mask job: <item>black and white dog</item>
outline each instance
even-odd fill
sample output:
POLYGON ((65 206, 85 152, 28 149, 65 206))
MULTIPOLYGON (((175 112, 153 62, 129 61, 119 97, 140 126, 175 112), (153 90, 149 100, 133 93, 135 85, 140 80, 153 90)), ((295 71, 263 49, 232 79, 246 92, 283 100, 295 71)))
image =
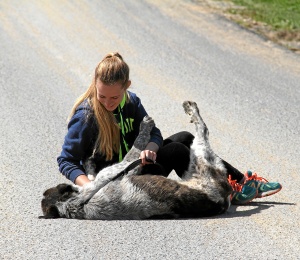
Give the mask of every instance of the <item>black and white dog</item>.
POLYGON ((190 150, 190 164, 181 181, 177 181, 157 175, 139 175, 140 167, 135 168, 126 175, 118 177, 124 169, 139 157, 140 153, 145 147, 149 140, 151 130, 155 122, 149 117, 145 117, 140 127, 140 132, 132 148, 121 162, 101 170, 93 181, 81 187, 73 185, 61 184, 45 191, 41 204, 44 218, 65 218, 111 220, 118 219, 134 219, 188 217, 204 217, 224 213, 230 206, 230 196, 232 189, 227 179, 226 170, 221 160, 211 149, 208 138, 208 130, 200 115, 196 102, 186 101, 182 104, 185 111, 190 117, 196 128, 196 135, 190 150))

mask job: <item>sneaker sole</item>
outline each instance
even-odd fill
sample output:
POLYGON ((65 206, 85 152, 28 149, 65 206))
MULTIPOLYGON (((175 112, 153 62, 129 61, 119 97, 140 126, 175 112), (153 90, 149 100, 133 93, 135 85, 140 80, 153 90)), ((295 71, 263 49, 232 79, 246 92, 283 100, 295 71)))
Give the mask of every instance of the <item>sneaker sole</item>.
POLYGON ((257 198, 261 198, 266 197, 277 193, 283 188, 281 187, 280 189, 273 191, 275 190, 271 191, 262 193, 258 193, 256 197, 257 198))
POLYGON ((231 199, 231 204, 234 205, 244 205, 248 204, 254 200, 256 197, 257 199, 257 194, 256 192, 256 196, 255 196, 250 200, 246 201, 242 201, 236 200, 233 202, 231 199))
POLYGON ((234 205, 246 205, 253 201, 256 197, 248 201, 240 203, 232 202, 231 200, 231 204, 234 205))

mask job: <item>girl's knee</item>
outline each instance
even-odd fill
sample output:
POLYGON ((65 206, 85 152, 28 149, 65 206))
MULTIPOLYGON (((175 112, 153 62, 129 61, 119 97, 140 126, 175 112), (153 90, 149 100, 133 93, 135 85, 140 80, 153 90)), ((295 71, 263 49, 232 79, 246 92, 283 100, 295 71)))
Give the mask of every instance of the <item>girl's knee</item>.
POLYGON ((163 144, 164 146, 174 142, 177 142, 183 144, 187 147, 189 148, 191 145, 194 139, 194 135, 187 131, 181 131, 165 139, 163 144))

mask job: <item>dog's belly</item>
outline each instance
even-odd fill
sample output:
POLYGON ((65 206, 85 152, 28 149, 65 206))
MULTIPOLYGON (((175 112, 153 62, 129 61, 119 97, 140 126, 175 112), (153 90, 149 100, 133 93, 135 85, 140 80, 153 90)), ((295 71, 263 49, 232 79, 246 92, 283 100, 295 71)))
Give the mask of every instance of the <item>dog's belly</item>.
POLYGON ((171 214, 170 209, 166 203, 154 200, 150 195, 132 182, 130 177, 125 177, 120 180, 115 181, 110 183, 96 193, 90 201, 84 206, 85 218, 90 219, 145 219, 153 216, 171 214))
POLYGON ((225 210, 228 206, 221 197, 218 202, 212 200, 201 190, 195 189, 179 183, 175 181, 161 176, 147 175, 138 176, 132 175, 110 183, 96 193, 92 199, 84 206, 85 218, 90 219, 144 219, 152 217, 165 215, 183 217, 194 217, 214 215, 225 210))

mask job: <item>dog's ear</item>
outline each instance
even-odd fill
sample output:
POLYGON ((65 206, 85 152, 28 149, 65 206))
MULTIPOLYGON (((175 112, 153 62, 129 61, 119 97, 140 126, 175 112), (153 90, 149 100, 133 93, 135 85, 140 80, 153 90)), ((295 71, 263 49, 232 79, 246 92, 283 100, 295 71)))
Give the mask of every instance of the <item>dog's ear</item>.
POLYGON ((44 218, 47 219, 59 218, 60 217, 58 209, 55 205, 52 205, 46 209, 44 213, 44 218))
POLYGON ((65 184, 60 184, 56 187, 59 193, 62 194, 69 192, 73 192, 74 191, 71 185, 65 184))
POLYGON ((44 197, 51 195, 59 193, 59 194, 63 194, 65 193, 74 191, 71 185, 65 184, 60 184, 55 187, 50 188, 46 190, 43 194, 43 196, 46 196, 44 197))
POLYGON ((52 194, 57 191, 57 188, 55 187, 53 187, 48 189, 43 193, 43 197, 44 195, 45 197, 51 194, 52 194))

